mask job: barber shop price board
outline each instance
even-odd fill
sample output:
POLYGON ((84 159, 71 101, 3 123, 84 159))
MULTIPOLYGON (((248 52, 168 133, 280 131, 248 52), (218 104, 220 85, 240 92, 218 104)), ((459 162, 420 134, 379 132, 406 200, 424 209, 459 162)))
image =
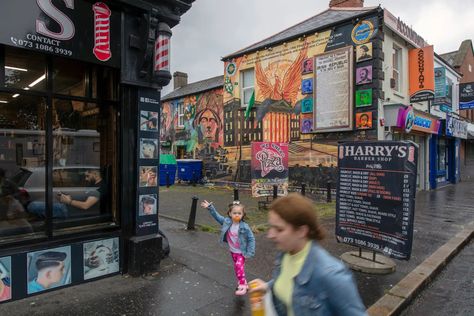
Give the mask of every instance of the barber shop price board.
POLYGON ((412 246, 418 152, 418 148, 415 143, 408 141, 376 141, 374 142, 345 142, 338 145, 338 155, 339 179, 337 190, 336 215, 336 239, 340 242, 375 251, 396 259, 409 260, 412 246))

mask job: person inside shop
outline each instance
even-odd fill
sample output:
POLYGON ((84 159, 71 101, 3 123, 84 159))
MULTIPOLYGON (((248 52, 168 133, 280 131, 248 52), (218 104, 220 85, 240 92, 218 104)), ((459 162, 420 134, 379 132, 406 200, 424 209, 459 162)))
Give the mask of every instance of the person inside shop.
MULTIPOLYGON (((85 179, 87 184, 90 189, 85 192, 86 200, 79 200, 73 199, 71 195, 65 194, 61 192, 57 193, 56 197, 59 203, 53 203, 53 218, 65 218, 69 216, 69 206, 84 211, 90 210, 100 202, 100 200, 106 201, 107 186, 101 175, 100 170, 96 169, 90 169, 85 172, 85 179)), ((44 201, 33 201, 28 206, 28 212, 35 214, 41 217, 45 217, 45 210, 46 206, 44 201)))
POLYGON ((292 193, 284 197, 279 198, 270 205, 268 216, 269 229, 267 236, 281 252, 277 257, 273 273, 273 279, 267 283, 258 278, 250 282, 250 293, 272 291, 272 299, 277 315, 350 315, 354 316, 367 315, 365 307, 362 302, 352 275, 350 271, 340 260, 333 257, 318 242, 323 239, 324 234, 317 217, 317 211, 312 201, 297 193, 292 193))
POLYGON ((48 251, 41 254, 37 257, 35 264, 37 272, 37 276, 33 280, 28 283, 28 294, 39 292, 50 288, 56 286, 62 279, 64 275, 65 264, 64 262, 67 256, 67 254, 63 252, 53 251, 48 251))

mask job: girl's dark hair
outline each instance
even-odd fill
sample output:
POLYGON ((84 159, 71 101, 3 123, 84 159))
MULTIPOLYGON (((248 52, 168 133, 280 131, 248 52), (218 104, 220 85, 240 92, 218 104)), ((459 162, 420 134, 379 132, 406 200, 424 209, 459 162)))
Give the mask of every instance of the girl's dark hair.
POLYGON ((308 226, 309 230, 307 237, 313 240, 322 240, 324 237, 324 231, 320 225, 317 216, 316 209, 312 201, 298 193, 291 193, 284 197, 279 198, 270 204, 269 209, 277 214, 285 221, 295 228, 301 227, 305 225, 308 226))
POLYGON ((232 201, 234 202, 230 203, 229 202, 227 214, 230 218, 230 212, 232 211, 234 207, 240 207, 242 209, 243 215, 241 220, 244 221, 246 219, 246 215, 245 206, 239 201, 232 201))

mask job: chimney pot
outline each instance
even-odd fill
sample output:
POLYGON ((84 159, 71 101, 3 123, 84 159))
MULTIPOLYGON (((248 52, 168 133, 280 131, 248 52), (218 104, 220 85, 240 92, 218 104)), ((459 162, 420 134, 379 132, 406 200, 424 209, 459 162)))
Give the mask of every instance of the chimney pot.
POLYGON ((175 90, 188 84, 188 77, 187 73, 177 71, 173 73, 173 89, 175 90))

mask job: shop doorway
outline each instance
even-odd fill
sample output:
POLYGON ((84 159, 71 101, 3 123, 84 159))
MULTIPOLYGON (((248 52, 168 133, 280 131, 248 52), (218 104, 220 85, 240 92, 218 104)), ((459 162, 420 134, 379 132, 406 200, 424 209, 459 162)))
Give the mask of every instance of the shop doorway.
POLYGON ((176 149, 176 158, 179 159, 184 159, 185 157, 185 152, 186 154, 185 148, 187 147, 183 146, 177 146, 176 149))

